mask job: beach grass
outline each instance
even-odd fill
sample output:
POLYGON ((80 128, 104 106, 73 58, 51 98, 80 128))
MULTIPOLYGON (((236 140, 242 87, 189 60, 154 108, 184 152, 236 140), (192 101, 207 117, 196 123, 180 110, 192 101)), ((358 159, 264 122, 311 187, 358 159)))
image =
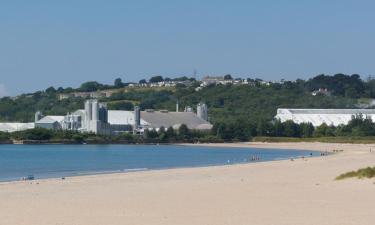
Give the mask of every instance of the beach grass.
POLYGON ((363 168, 356 171, 352 171, 339 175, 341 176, 336 177, 336 180, 340 180, 344 179, 357 177, 357 178, 361 179, 366 178, 370 178, 375 177, 375 167, 366 167, 368 168, 363 168))

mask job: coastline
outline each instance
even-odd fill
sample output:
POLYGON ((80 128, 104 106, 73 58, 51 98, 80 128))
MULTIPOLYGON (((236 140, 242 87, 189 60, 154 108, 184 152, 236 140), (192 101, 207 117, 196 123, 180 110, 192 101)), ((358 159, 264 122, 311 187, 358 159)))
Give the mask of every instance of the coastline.
POLYGON ((6 224, 28 224, 32 225, 57 224, 110 224, 154 224, 158 225, 171 224, 258 224, 262 225, 287 224, 311 225, 315 224, 360 225, 372 224, 374 218, 372 208, 375 201, 375 187, 373 179, 335 181, 334 178, 342 173, 375 164, 375 152, 369 152, 370 148, 375 149, 375 145, 369 144, 290 143, 231 143, 229 144, 198 144, 213 147, 242 147, 292 149, 323 151, 344 150, 343 152, 326 156, 303 159, 274 161, 218 166, 141 171, 125 173, 102 174, 70 177, 65 180, 53 179, 0 183, 0 221, 6 224))
POLYGON ((325 151, 332 152, 332 150, 343 150, 347 152, 349 151, 352 152, 353 150, 357 152, 365 152, 371 149, 375 150, 375 144, 360 144, 342 143, 308 142, 239 142, 237 143, 203 143, 195 144, 185 143, 179 145, 190 146, 197 146, 218 147, 222 147, 253 148, 276 149, 304 150, 315 151, 325 151))

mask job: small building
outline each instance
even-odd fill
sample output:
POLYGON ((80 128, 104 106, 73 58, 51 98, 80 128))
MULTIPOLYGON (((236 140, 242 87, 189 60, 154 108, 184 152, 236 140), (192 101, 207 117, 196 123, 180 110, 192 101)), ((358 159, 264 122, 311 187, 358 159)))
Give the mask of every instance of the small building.
POLYGON ((331 95, 331 92, 326 88, 320 88, 317 90, 312 91, 312 96, 322 95, 329 96, 331 95))
POLYGON ((71 93, 62 93, 64 94, 59 94, 58 97, 59 100, 68 99, 73 97, 75 96, 71 93))
POLYGON ((35 127, 45 128, 46 129, 51 129, 55 130, 62 129, 62 124, 64 120, 64 116, 46 116, 41 119, 35 122, 35 127))
POLYGON ((202 81, 201 86, 205 87, 206 86, 212 85, 223 84, 225 82, 224 77, 220 76, 206 76, 204 77, 203 77, 202 81))

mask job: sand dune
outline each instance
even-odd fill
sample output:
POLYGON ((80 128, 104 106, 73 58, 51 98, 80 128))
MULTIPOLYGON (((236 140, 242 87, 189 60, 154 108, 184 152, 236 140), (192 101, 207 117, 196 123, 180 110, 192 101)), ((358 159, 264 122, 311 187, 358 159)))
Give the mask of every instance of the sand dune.
POLYGON ((343 153, 323 157, 259 163, 213 167, 136 172, 132 173, 75 177, 64 180, 53 179, 27 182, 0 183, 0 225, 52 225, 56 224, 77 225, 170 225, 258 225, 373 225, 375 220, 375 179, 354 179, 335 181, 334 178, 341 173, 367 166, 375 166, 375 153, 369 151, 374 145, 327 144, 317 143, 243 143, 233 146, 238 147, 246 146, 268 148, 284 148, 324 150, 343 149, 343 153))

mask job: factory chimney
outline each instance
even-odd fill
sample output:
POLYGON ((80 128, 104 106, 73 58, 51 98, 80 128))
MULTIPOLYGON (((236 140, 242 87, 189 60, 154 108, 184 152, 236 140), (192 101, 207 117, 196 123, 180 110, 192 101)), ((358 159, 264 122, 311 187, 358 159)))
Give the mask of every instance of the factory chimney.
POLYGON ((177 99, 176 104, 176 112, 179 112, 179 101, 177 99))
POLYGON ((135 124, 134 125, 135 129, 138 129, 140 126, 140 121, 141 117, 140 112, 140 108, 139 106, 135 106, 134 111, 135 120, 135 124))

